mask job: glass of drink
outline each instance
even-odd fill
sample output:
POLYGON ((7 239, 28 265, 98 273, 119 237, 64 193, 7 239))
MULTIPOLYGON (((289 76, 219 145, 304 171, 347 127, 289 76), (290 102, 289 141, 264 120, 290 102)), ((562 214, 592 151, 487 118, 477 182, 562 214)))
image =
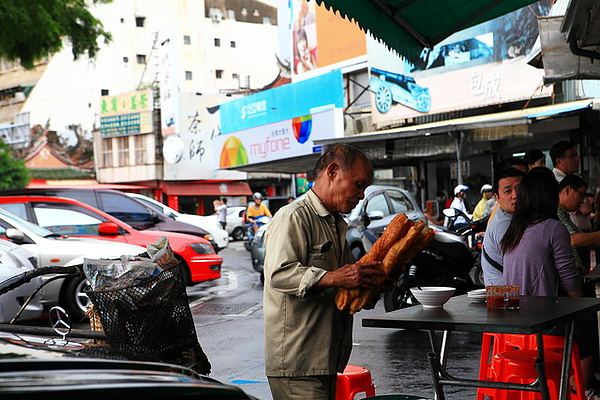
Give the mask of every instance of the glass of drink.
POLYGON ((505 292, 506 296, 506 308, 509 309, 519 309, 520 303, 520 288, 519 286, 511 285, 507 285, 506 288, 505 292))
POLYGON ((505 293, 504 286, 486 286, 486 305, 488 309, 505 309, 505 293))

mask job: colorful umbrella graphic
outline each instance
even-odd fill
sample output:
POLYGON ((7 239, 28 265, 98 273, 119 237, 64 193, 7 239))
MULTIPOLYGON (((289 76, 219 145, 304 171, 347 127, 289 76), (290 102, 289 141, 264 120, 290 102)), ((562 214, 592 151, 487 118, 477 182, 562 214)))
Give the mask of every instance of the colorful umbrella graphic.
POLYGON ((298 143, 303 144, 309 139, 312 129, 312 117, 313 116, 309 115, 293 118, 292 123, 294 135, 298 143))

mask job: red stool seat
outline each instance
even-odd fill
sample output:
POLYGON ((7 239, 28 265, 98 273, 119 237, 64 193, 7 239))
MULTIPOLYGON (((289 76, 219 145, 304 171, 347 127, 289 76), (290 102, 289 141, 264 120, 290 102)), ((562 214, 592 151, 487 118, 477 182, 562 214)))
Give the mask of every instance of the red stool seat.
POLYGON ((336 400, 353 400, 356 394, 364 392, 368 396, 375 396, 375 388, 372 382, 372 379, 370 371, 360 366, 347 365, 343 373, 338 373, 337 379, 336 396, 336 400))
MULTIPOLYGON (((479 379, 494 381, 503 381, 523 383, 530 383, 538 376, 535 367, 535 360, 537 356, 537 340, 536 335, 505 334, 485 333, 482 342, 479 379)), ((558 397, 558 388, 560 384, 560 375, 564 337, 559 336, 543 335, 545 353, 546 371, 550 391, 553 398, 558 397)), ((537 399, 541 398, 540 394, 533 392, 511 391, 487 388, 479 388, 476 399, 481 400, 486 396, 495 400, 514 399, 537 399)), ((577 343, 573 343, 571 359, 571 375, 573 379, 572 383, 578 395, 572 392, 569 393, 569 399, 584 399, 583 395, 584 389, 578 348, 577 343)))

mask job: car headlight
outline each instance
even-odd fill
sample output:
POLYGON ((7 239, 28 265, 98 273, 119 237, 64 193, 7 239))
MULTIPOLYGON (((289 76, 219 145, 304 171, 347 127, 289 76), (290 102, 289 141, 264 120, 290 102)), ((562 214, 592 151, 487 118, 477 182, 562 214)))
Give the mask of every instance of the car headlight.
POLYGON ((203 243, 194 243, 190 244, 190 246, 193 250, 199 254, 203 255, 206 254, 213 254, 215 253, 213 248, 212 245, 203 243))
POLYGON ((213 241, 214 239, 212 235, 211 234, 207 234, 203 236, 203 238, 209 241, 213 241))

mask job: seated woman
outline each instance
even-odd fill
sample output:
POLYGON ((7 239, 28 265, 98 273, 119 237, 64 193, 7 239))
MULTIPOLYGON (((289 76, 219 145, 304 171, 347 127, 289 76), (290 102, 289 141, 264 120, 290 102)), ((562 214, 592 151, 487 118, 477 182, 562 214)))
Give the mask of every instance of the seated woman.
MULTIPOLYGON (((501 247, 504 253, 503 283, 507 285, 518 285, 522 295, 545 296, 558 296, 559 280, 570 297, 582 297, 582 278, 577 271, 571 248, 569 233, 557 217, 558 203, 558 184, 551 170, 541 167, 531 169, 522 180, 518 190, 515 210, 509 226, 501 242, 501 247)), ((595 318, 590 315, 575 321, 574 337, 579 346, 583 376, 587 399, 599 399, 592 388, 594 381, 593 375, 597 363, 598 349, 598 331, 595 318)), ((553 335, 564 335, 565 326, 561 325, 544 333, 553 335)))

